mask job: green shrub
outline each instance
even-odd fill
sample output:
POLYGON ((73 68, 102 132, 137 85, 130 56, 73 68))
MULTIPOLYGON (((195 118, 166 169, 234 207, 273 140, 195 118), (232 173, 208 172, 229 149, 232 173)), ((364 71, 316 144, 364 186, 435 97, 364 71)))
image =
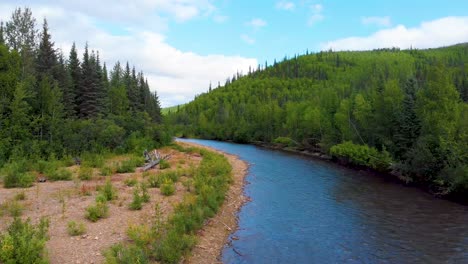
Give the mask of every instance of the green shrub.
POLYGON ((93 176, 93 168, 85 166, 81 166, 79 170, 79 179, 84 181, 91 180, 93 176))
POLYGON ((170 168, 170 166, 169 162, 163 159, 161 159, 159 165, 160 169, 163 170, 169 168, 170 168))
POLYGON ((67 224, 67 231, 70 236, 77 236, 82 235, 86 233, 86 228, 85 224, 81 222, 69 221, 67 224))
POLYGON ((109 208, 106 202, 96 202, 95 204, 90 206, 86 208, 86 213, 85 217, 89 220, 93 222, 95 222, 102 218, 106 218, 108 216, 108 212, 109 208))
POLYGON ((5 165, 2 171, 3 176, 3 183, 5 188, 14 188, 18 187, 23 188, 31 187, 35 180, 35 176, 31 173, 27 171, 27 167, 25 162, 12 162, 5 165))
POLYGON ((133 157, 128 160, 125 160, 121 162, 117 168, 117 172, 120 173, 126 173, 135 172, 135 168, 138 167, 143 166, 144 164, 144 158, 134 157, 133 157))
POLYGON ((152 174, 148 176, 147 181, 148 184, 150 188, 159 188, 160 184, 158 175, 152 174))
POLYGON ((112 167, 108 166, 103 166, 102 168, 101 166, 100 173, 103 176, 109 176, 113 174, 113 170, 112 167))
POLYGON ((102 154, 86 153, 82 155, 82 163, 81 165, 86 167, 99 168, 103 166, 104 166, 105 161, 105 157, 102 154))
POLYGON ((10 201, 5 201, 4 203, 0 205, 0 216, 4 215, 6 211, 12 217, 17 217, 21 216, 24 209, 23 205, 16 200, 8 200, 10 201))
POLYGON ((141 182, 139 186, 140 191, 141 193, 141 197, 143 202, 146 203, 150 201, 150 196, 148 192, 148 188, 146 184, 147 183, 141 182))
POLYGON ((288 137, 277 137, 277 138, 273 140, 273 143, 287 146, 292 147, 293 147, 297 146, 297 142, 288 137))
POLYGON ((133 177, 127 178, 126 178, 124 182, 127 186, 131 187, 136 185, 138 182, 137 178, 134 175, 133 177))
POLYGON ((140 196, 139 191, 138 189, 135 189, 133 193, 133 199, 129 206, 130 209, 133 210, 140 210, 142 209, 143 201, 142 197, 140 196))
POLYGON ((160 190, 163 195, 168 196, 173 195, 175 191, 175 186, 173 182, 169 179, 168 179, 163 183, 161 185, 160 190))
POLYGON ((64 168, 61 168, 49 173, 47 178, 51 181, 67 181, 72 179, 72 172, 64 168))
POLYGON ((392 163, 391 155, 385 150, 381 152, 374 148, 366 145, 360 145, 354 144, 349 141, 345 142, 331 147, 330 152, 333 157, 338 158, 344 161, 353 165, 369 167, 381 171, 385 171, 389 169, 392 163))
POLYGON ((104 198, 105 196, 106 201, 110 201, 114 200, 118 198, 117 192, 112 183, 110 179, 108 179, 105 184, 100 190, 100 194, 102 194, 104 198))
POLYGON ((108 264, 135 264, 133 263, 144 264, 149 263, 148 257, 146 252, 142 248, 135 245, 125 246, 122 244, 116 244, 118 245, 113 245, 110 249, 105 252, 104 255, 106 259, 105 263, 108 264))
POLYGON ((30 220, 23 221, 19 218, 16 217, 5 233, 0 234, 0 263, 12 263, 25 264, 32 263, 43 264, 48 263, 45 252, 45 244, 48 238, 47 234, 49 223, 46 219, 42 218, 37 226, 33 226, 30 222, 30 220))
POLYGON ((14 197, 14 200, 18 201, 23 200, 27 199, 26 198, 26 195, 24 191, 23 191, 16 193, 14 197))

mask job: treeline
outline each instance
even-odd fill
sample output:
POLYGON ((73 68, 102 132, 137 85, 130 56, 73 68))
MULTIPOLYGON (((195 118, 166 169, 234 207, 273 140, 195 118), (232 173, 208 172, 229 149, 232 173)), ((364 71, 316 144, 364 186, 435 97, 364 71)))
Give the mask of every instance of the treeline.
POLYGON ((441 195, 455 195, 467 198, 468 188, 468 45, 463 44, 444 48, 421 50, 386 49, 362 52, 323 52, 293 57, 271 65, 259 66, 245 75, 237 74, 227 80, 224 86, 200 95, 193 101, 168 117, 168 122, 177 126, 182 135, 247 143, 256 141, 281 143, 299 148, 329 153, 338 158, 357 165, 362 165, 385 171, 389 171, 408 182, 414 182, 426 185, 434 192, 441 195))
POLYGON ((5 162, 20 159, 35 159, 53 157, 59 158, 65 155, 78 155, 84 152, 117 151, 130 151, 166 143, 170 138, 160 126, 161 117, 159 101, 156 92, 151 92, 143 72, 138 72, 127 63, 124 68, 118 62, 108 74, 107 65, 101 62, 99 52, 89 51, 87 44, 80 60, 74 43, 67 57, 59 50, 55 48, 45 18, 40 32, 37 28, 36 21, 29 8, 16 8, 9 21, 0 23, 0 168, 5 162))

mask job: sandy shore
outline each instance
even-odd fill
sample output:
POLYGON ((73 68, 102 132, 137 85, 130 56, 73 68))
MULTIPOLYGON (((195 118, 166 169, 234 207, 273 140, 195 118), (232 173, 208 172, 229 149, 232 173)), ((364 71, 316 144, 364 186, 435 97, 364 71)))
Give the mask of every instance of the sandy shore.
POLYGON ((192 143, 178 142, 179 144, 208 149, 215 152, 224 154, 228 159, 232 167, 233 181, 227 193, 225 201, 216 216, 210 219, 204 227, 199 231, 198 238, 198 242, 188 258, 183 262, 190 264, 200 263, 201 264, 222 263, 221 256, 221 252, 224 246, 228 241, 229 235, 237 229, 238 219, 237 214, 241 207, 247 200, 243 191, 245 183, 245 176, 247 175, 248 165, 245 161, 240 160, 237 156, 228 154, 208 147, 192 143))

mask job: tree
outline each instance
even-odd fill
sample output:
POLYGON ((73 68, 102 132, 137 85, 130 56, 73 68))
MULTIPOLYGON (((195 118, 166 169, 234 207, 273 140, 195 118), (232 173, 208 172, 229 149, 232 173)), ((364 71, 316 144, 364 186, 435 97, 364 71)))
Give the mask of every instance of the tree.
POLYGON ((6 39, 9 47, 20 52, 22 60, 23 70, 23 80, 29 76, 34 74, 34 54, 36 47, 36 42, 35 42, 37 34, 36 23, 36 19, 32 16, 32 12, 29 8, 25 8, 23 12, 21 8, 17 8, 13 13, 10 21, 6 22, 5 31, 6 39))
POLYGON ((56 52, 54 48, 54 44, 51 40, 51 37, 48 31, 48 26, 47 21, 45 18, 43 24, 43 29, 41 33, 41 40, 39 46, 36 62, 36 69, 39 76, 52 76, 53 71, 57 63, 57 57, 56 52))
POLYGON ((3 21, 0 21, 0 45, 5 45, 6 43, 5 44, 4 31, 4 25, 3 21))
POLYGON ((81 81, 81 71, 80 62, 77 55, 76 46, 74 42, 73 42, 68 61, 68 71, 70 75, 70 91, 69 96, 73 98, 74 98, 74 102, 75 110, 72 116, 74 117, 78 112, 79 114, 79 106, 81 103, 81 96, 79 96, 81 87, 80 83, 81 81))

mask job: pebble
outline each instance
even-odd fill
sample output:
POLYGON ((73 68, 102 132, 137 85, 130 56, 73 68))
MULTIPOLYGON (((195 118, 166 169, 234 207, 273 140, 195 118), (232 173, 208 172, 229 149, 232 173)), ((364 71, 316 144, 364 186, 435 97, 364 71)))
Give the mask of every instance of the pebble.
POLYGON ((98 239, 97 235, 94 239, 94 240, 98 240, 98 239))

